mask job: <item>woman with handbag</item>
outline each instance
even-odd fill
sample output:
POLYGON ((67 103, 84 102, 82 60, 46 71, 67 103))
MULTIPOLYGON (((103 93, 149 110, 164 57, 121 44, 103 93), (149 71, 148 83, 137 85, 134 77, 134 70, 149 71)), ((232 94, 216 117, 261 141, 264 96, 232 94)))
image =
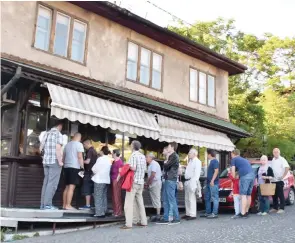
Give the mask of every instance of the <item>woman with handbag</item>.
POLYGON ((262 187, 269 184, 269 185, 273 185, 274 184, 270 184, 270 179, 274 178, 274 174, 272 169, 268 164, 268 159, 266 155, 263 155, 260 159, 261 166, 258 169, 257 179, 258 181, 258 187, 259 207, 259 211, 258 215, 262 215, 263 216, 268 215, 268 214, 270 207, 269 196, 272 196, 270 195, 264 195, 267 194, 271 194, 271 192, 267 193, 266 194, 262 188, 262 187))

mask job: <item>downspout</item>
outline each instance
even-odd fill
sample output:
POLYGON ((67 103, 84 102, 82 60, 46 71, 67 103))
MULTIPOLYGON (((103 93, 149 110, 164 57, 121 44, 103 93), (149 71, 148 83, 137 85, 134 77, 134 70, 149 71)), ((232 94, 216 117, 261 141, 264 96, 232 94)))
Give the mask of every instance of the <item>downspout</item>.
POLYGON ((4 87, 1 91, 1 97, 14 85, 15 85, 17 81, 18 81, 21 76, 21 68, 22 67, 18 66, 15 74, 11 79, 4 87))

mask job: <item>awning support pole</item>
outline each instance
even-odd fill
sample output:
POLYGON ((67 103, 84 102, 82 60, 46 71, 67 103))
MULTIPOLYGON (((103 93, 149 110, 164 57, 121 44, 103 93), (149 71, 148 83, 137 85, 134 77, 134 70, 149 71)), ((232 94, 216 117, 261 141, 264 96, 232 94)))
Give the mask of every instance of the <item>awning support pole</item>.
POLYGON ((18 66, 15 74, 11 79, 4 87, 1 91, 1 97, 18 81, 21 76, 22 70, 21 72, 21 68, 22 67, 18 66))

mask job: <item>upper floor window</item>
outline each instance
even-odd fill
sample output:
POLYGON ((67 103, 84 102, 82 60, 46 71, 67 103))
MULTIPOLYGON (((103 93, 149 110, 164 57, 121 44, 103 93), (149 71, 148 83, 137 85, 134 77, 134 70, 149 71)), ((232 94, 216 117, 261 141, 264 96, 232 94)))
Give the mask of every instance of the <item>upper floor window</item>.
POLYGON ((132 42, 128 42, 127 68, 127 73, 126 75, 128 80, 134 81, 150 87, 161 91, 162 85, 162 55, 156 53, 146 48, 140 46, 132 42))
POLYGON ((44 5, 38 5, 38 13, 36 27, 36 31, 34 43, 34 47, 54 54, 60 56, 82 63, 85 63, 85 52, 86 40, 87 24, 78 20, 73 17, 66 14, 62 13, 55 9, 51 9, 43 6, 44 5))
POLYGON ((205 73, 192 68, 190 68, 190 100, 201 104, 206 105, 213 107, 215 107, 215 77, 211 75, 208 75, 205 73))

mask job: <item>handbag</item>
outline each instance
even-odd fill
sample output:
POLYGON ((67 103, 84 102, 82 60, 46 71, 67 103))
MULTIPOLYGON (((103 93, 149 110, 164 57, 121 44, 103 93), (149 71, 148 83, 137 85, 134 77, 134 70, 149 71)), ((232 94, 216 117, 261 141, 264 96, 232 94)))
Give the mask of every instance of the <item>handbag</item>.
POLYGON ((270 183, 267 183, 259 185, 260 187, 260 192, 262 196, 271 196, 275 195, 276 184, 270 183))

